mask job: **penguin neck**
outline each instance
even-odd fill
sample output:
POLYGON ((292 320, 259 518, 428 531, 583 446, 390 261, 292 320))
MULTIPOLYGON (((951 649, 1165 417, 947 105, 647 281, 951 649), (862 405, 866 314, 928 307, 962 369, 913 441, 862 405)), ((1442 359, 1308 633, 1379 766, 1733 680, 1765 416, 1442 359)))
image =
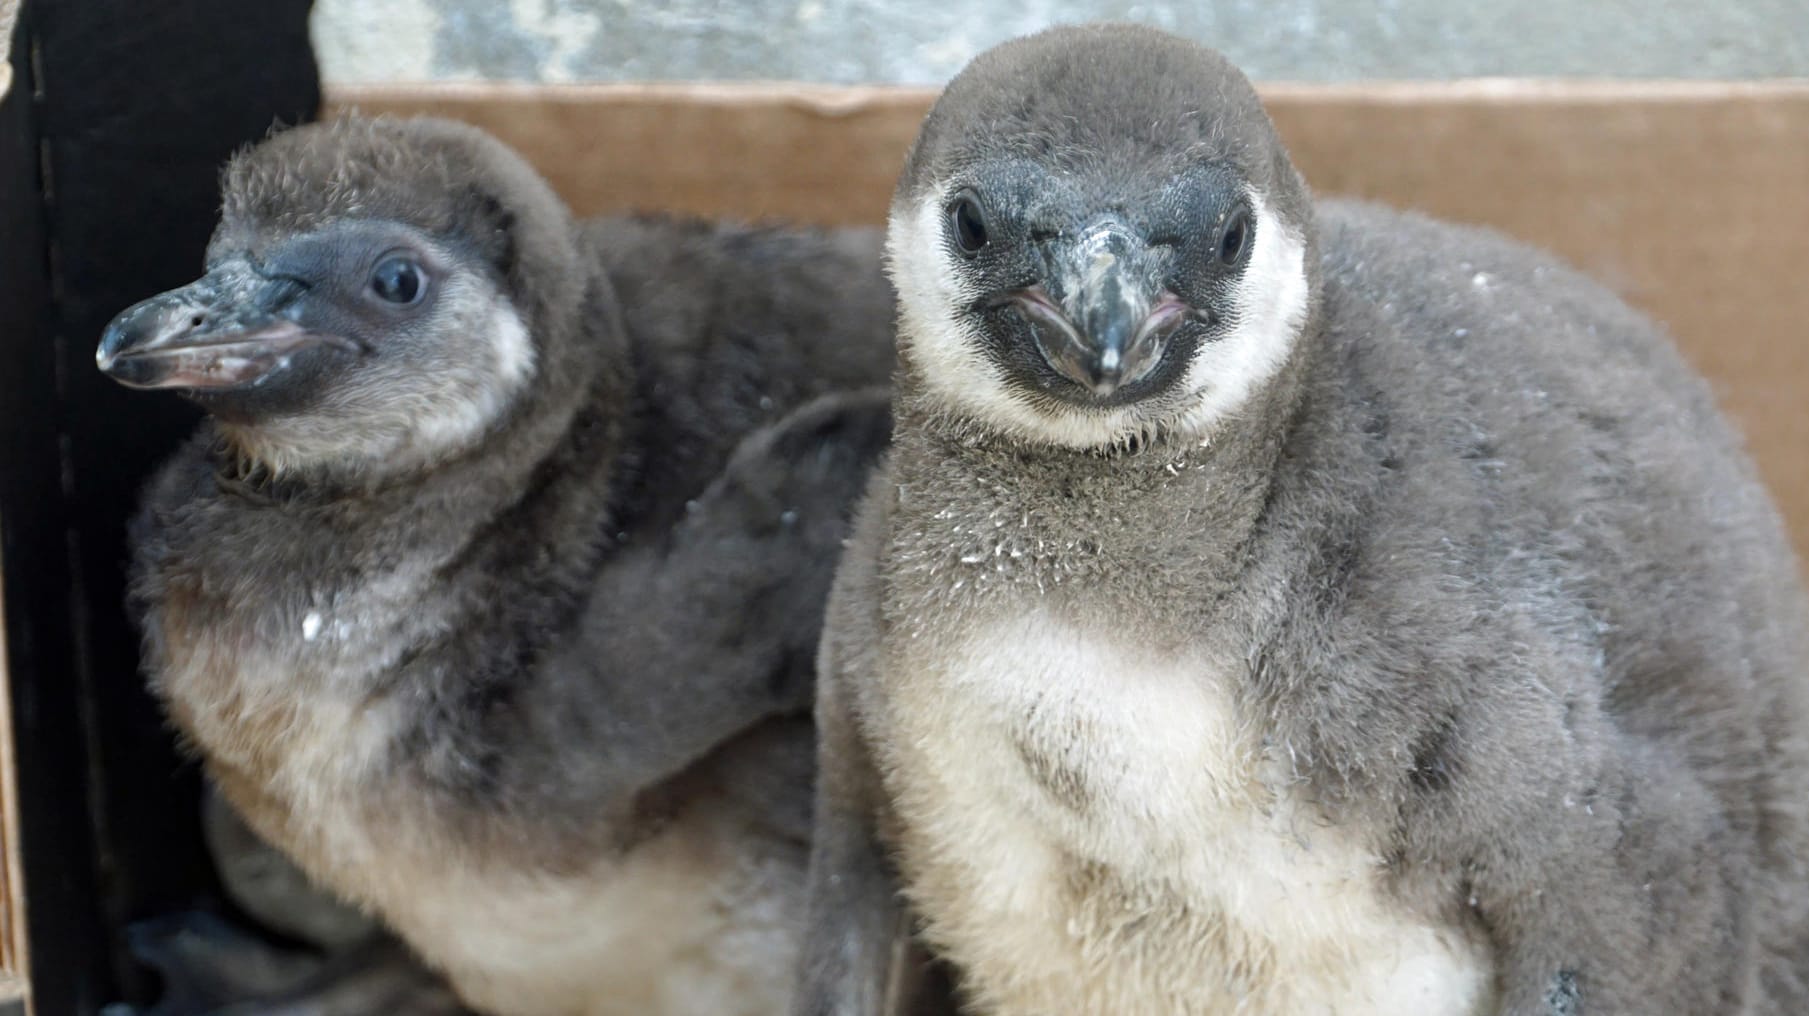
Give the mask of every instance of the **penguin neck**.
MULTIPOLYGON (((1313 350, 1303 347, 1207 439, 1158 438, 1133 451, 1092 451, 1029 443, 1008 434, 958 424, 929 406, 908 380, 899 397, 893 469, 895 517, 902 518, 892 556, 896 567, 920 571, 922 580, 946 592, 949 575, 963 579, 953 596, 980 610, 989 595, 1012 583, 1037 600, 1101 596, 1152 614, 1194 613, 1234 592, 1239 577, 1259 553, 1264 521, 1300 413, 1313 350)), ((1301 340, 1317 335, 1308 327, 1301 340)))
POLYGON ((1230 586, 1249 559, 1287 432, 1291 386, 1277 386, 1256 395, 1248 413, 1206 442, 1158 440, 1136 451, 1092 452, 1047 445, 1031 446, 1005 436, 964 434, 901 414, 894 478, 913 519, 929 519, 921 559, 962 563, 1016 556, 1015 573, 1041 590, 1063 582, 1072 590, 1118 584, 1130 603, 1198 602, 1200 590, 1230 586), (1186 560, 1186 590, 1165 588, 1165 578, 1181 579, 1181 573, 1142 564, 1186 560))

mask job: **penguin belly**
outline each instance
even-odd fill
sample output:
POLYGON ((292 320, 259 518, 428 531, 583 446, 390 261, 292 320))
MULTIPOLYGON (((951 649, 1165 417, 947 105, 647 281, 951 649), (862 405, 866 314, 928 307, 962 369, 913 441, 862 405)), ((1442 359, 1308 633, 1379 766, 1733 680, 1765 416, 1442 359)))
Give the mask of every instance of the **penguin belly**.
MULTIPOLYGON (((208 750, 208 768, 225 795, 265 839, 289 853, 316 882, 376 912, 427 963, 445 974, 466 1005, 502 1016, 768 1016, 788 1008, 801 918, 804 847, 748 825, 746 813, 707 795, 691 803, 634 846, 558 869, 531 866, 438 831, 433 815, 400 812, 382 802, 404 706, 396 699, 333 695, 281 696, 257 692, 291 683, 328 684, 322 675, 241 647, 234 656, 209 636, 177 645, 163 676, 177 714, 208 750)), ((353 630, 339 648, 356 659, 367 650, 353 630)))
POLYGON ((418 882, 419 891, 397 902, 390 917, 431 962, 445 967, 461 997, 476 1008, 509 1016, 684 1016, 697 1013, 761 1016, 784 1012, 789 1004, 801 907, 802 857, 769 840, 761 842, 701 809, 672 823, 627 854, 574 873, 546 874, 474 865, 446 869, 418 882))
MULTIPOLYGON (((981 627, 946 651, 890 656, 886 721, 893 727, 880 756, 899 816, 902 871, 931 939, 959 966, 982 1011, 1008 1016, 1072 1013, 1150 1014, 1475 1014, 1490 1006, 1494 973, 1486 949, 1463 930, 1420 920, 1384 894, 1379 856, 1349 831, 1330 826, 1290 789, 1285 749, 1264 751, 1263 734, 1238 716, 1227 688, 1233 673, 1208 658, 1166 658, 1036 612, 981 627)), ((910 648, 940 643, 926 632, 910 648)))
MULTIPOLYGON (((466 1005, 501 1016, 688 1016, 693 1013, 768 1016, 789 1006, 802 906, 803 847, 747 826, 745 816, 711 799, 699 800, 632 847, 570 868, 539 869, 411 828, 409 816, 384 815, 368 795, 372 775, 342 738, 337 756, 326 750, 328 737, 318 734, 291 746, 275 781, 260 793, 215 767, 223 789, 267 838, 290 851, 316 879, 377 912, 429 964, 446 975, 466 1005), (306 797, 293 793, 292 768, 311 762, 306 797), (307 829, 296 829, 273 815, 308 814, 307 829)), ((297 727, 318 732, 324 724, 306 721, 297 727)))

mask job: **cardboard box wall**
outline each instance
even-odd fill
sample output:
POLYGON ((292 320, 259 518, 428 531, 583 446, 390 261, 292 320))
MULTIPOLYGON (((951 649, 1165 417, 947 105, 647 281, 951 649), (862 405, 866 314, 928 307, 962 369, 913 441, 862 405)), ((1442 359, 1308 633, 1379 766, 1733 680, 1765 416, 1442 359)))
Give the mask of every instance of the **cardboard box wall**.
MULTIPOLYGON (((1316 192, 1364 197, 1458 221, 1490 225, 1563 255, 1666 325, 1736 419, 1788 519, 1800 554, 1809 558, 1809 81, 1717 83, 1471 81, 1460 83, 1264 86, 1264 98, 1295 160, 1316 192)), ((898 168, 933 94, 923 90, 782 85, 543 86, 485 84, 329 88, 329 108, 447 115, 479 124, 525 152, 581 215, 649 208, 830 224, 882 223, 898 168)))

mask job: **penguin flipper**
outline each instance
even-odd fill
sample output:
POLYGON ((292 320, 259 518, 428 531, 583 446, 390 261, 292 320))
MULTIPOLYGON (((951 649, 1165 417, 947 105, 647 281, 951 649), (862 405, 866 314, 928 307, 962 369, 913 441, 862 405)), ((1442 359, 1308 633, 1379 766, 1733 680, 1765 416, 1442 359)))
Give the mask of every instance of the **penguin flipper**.
POLYGON ((803 714, 811 708, 815 654, 825 601, 854 502, 890 438, 889 404, 883 392, 825 395, 744 439, 726 465, 663 539, 625 547, 598 577, 578 633, 544 663, 541 684, 550 693, 524 705, 546 729, 561 729, 575 711, 591 717, 612 736, 593 751, 596 784, 579 793, 592 802, 622 801, 683 771, 735 736, 772 717, 803 714), (617 679, 599 683, 592 677, 597 659, 610 660, 617 679))
POLYGON ((950 970, 931 956, 915 934, 914 918, 902 904, 899 878, 881 838, 886 796, 857 712, 862 688, 874 680, 874 655, 879 645, 878 540, 886 526, 886 477, 873 476, 866 500, 834 582, 818 658, 816 716, 818 739, 818 780, 799 986, 794 1002, 793 1016, 814 1016, 850 1012, 871 1012, 887 1016, 922 1016, 957 1012, 950 970))

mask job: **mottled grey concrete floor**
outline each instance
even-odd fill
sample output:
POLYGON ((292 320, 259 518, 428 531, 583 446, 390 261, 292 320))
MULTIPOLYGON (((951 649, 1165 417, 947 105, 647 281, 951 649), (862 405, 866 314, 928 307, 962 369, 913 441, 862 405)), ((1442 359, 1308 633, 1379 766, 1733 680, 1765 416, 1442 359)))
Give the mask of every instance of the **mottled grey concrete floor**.
POLYGON ((1809 76, 1809 0, 1204 0, 1194 3, 1134 3, 1076 0, 981 0, 965 4, 844 0, 318 0, 315 17, 316 46, 329 81, 386 81, 480 78, 539 81, 791 79, 823 82, 940 84, 978 51, 1009 37, 1059 22, 1110 18, 1145 22, 1198 38, 1223 50, 1257 79, 1314 81, 1482 76, 1573 76, 1721 78, 1809 76))

